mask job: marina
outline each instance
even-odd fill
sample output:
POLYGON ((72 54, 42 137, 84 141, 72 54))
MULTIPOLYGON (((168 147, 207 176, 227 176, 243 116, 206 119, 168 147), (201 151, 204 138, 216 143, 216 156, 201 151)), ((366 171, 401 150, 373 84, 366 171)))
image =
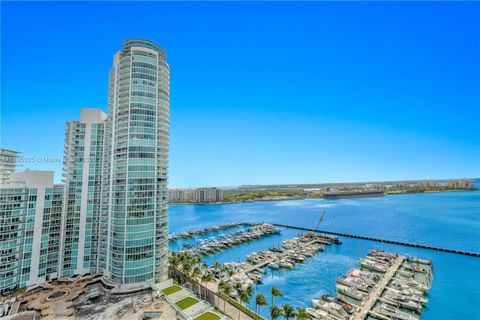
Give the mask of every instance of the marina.
POLYGON ((209 233, 222 231, 240 227, 251 227, 259 224, 260 223, 255 223, 241 222, 243 223, 235 222, 230 222, 232 223, 227 223, 204 228, 196 230, 183 231, 177 234, 173 234, 169 235, 169 241, 175 241, 181 239, 188 239, 196 236, 208 234, 209 233))
MULTIPOLYGON (((452 247, 464 251, 480 252, 477 235, 480 230, 476 217, 480 192, 465 192, 399 195, 376 198, 350 199, 323 201, 319 200, 285 201, 196 206, 186 205, 175 205, 171 207, 171 230, 176 233, 190 229, 199 229, 211 225, 243 221, 265 221, 271 223, 288 223, 313 228, 319 214, 327 205, 329 212, 319 229, 336 230, 344 233, 394 239, 404 242, 415 242, 445 247, 452 247), (456 219, 457 224, 448 224, 452 219, 456 219), (440 234, 434 230, 444 230, 440 234)), ((268 299, 272 284, 282 290, 284 296, 275 299, 277 305, 288 304, 310 308, 312 299, 318 299, 324 294, 336 295, 336 279, 345 274, 352 268, 358 268, 359 257, 364 257, 373 249, 380 249, 406 256, 415 256, 427 261, 431 258, 435 265, 435 283, 428 293, 428 308, 422 310, 422 320, 433 320, 445 318, 473 319, 469 311, 475 308, 478 292, 468 279, 476 276, 476 272, 480 267, 480 259, 474 257, 374 241, 338 236, 343 243, 339 246, 325 246, 325 251, 321 252, 290 269, 281 269, 262 268, 267 272, 261 274, 261 281, 255 285, 256 294, 263 293, 268 299), (445 299, 452 303, 445 304, 445 299)), ((262 238, 204 257, 204 261, 211 264, 217 261, 221 263, 242 263, 250 253, 264 251, 280 246, 283 240, 295 238, 301 230, 280 227, 281 233, 262 238)), ((268 308, 260 308, 259 313, 269 319, 268 308)))
MULTIPOLYGON (((324 251, 326 245, 339 244, 338 239, 329 237, 322 235, 314 235, 308 234, 291 239, 284 240, 280 247, 272 247, 265 251, 253 252, 247 256, 247 262, 228 262, 224 263, 225 271, 212 270, 217 278, 226 280, 238 289, 245 290, 250 286, 260 283, 263 275, 266 274, 265 268, 267 267, 272 270, 287 269, 291 269, 297 265, 312 257, 319 251, 324 251)), ((230 295, 234 298, 238 297, 236 290, 232 290, 230 295)))
POLYGON ((251 227, 244 230, 238 231, 230 235, 222 234, 217 237, 212 237, 204 240, 200 240, 195 246, 187 245, 179 252, 186 252, 192 255, 197 255, 201 256, 205 255, 214 254, 232 247, 267 236, 280 233, 279 229, 270 224, 263 223, 261 224, 255 224, 251 227))
POLYGON ((432 274, 432 265, 431 261, 407 258, 403 256, 378 250, 371 250, 367 257, 361 261, 369 263, 364 264, 360 263, 360 269, 350 269, 346 275, 339 277, 336 282, 337 297, 329 295, 323 295, 319 300, 313 299, 311 308, 307 308, 307 311, 313 319, 324 320, 333 320, 348 319, 353 320, 372 319, 381 319, 416 320, 420 318, 421 312, 428 300, 425 296, 427 290, 431 288, 432 274))

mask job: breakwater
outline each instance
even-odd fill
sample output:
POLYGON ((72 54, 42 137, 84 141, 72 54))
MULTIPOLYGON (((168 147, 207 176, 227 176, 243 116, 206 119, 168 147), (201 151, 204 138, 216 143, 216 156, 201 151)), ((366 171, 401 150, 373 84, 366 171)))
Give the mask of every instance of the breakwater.
POLYGON ((275 226, 299 230, 304 231, 314 232, 339 236, 359 239, 379 242, 399 245, 419 248, 438 251, 469 256, 480 257, 480 253, 474 252, 451 249, 420 244, 392 240, 380 238, 370 237, 359 235, 329 231, 297 226, 287 224, 271 223, 275 226))

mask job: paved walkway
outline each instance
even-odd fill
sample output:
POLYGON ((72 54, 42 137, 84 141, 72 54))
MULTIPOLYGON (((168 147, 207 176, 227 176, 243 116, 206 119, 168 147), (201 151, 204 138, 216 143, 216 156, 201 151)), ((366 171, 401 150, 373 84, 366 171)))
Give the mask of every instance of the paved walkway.
POLYGON ((216 300, 216 304, 217 308, 226 314, 233 319, 248 320, 253 320, 253 318, 247 315, 238 309, 234 306, 227 302, 226 301, 224 305, 224 300, 221 298, 217 296, 216 300))
MULTIPOLYGON (((226 301, 224 305, 224 300, 217 295, 216 295, 215 302, 216 307, 223 312, 233 319, 248 320, 253 320, 253 318, 247 315, 238 309, 234 306, 227 302, 226 301)), ((210 282, 205 284, 206 287, 216 294, 216 292, 217 294, 219 290, 218 286, 218 282, 210 282)))
POLYGON ((380 296, 391 279, 400 267, 404 261, 405 257, 401 256, 398 256, 395 262, 387 271, 384 275, 383 278, 369 295, 368 299, 357 311, 353 316, 352 320, 360 320, 364 319, 374 306, 380 296))

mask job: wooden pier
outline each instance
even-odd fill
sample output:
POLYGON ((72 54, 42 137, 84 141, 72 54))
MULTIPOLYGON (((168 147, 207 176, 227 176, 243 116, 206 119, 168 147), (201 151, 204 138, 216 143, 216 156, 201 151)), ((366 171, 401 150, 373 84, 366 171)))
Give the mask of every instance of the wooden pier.
POLYGON ((465 251, 450 249, 443 248, 420 244, 404 242, 385 239, 356 235, 351 234, 328 231, 296 226, 286 224, 270 223, 275 226, 287 228, 313 232, 345 237, 379 242, 399 245, 419 248, 438 251, 469 256, 476 257, 480 257, 480 253, 465 251))

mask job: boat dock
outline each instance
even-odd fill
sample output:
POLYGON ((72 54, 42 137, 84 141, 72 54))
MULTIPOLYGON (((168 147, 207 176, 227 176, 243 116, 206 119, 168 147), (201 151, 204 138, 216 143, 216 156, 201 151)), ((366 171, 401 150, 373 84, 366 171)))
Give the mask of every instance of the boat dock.
POLYGON ((420 244, 404 242, 378 238, 364 236, 344 233, 329 231, 321 230, 317 230, 312 228, 302 227, 291 225, 286 224, 272 223, 274 226, 306 231, 314 232, 339 236, 358 239, 380 242, 399 245, 419 248, 438 251, 469 256, 480 257, 480 253, 450 249, 420 244))
POLYGON ((373 308, 388 284, 401 266, 405 259, 406 258, 402 256, 398 256, 393 264, 385 274, 383 278, 369 295, 367 300, 365 301, 363 305, 359 307, 354 315, 351 320, 361 320, 366 318, 369 313, 373 315, 378 318, 387 318, 372 311, 373 308))
POLYGON ((173 234, 169 235, 169 241, 173 241, 192 238, 196 236, 203 235, 207 234, 211 232, 217 232, 231 229, 241 227, 252 227, 260 224, 261 223, 249 222, 233 222, 231 223, 227 223, 213 226, 197 230, 190 230, 182 232, 178 234, 173 234))
POLYGON ((256 270, 261 271, 263 270, 263 267, 267 266, 269 264, 274 261, 276 260, 274 259, 271 259, 264 261, 252 266, 251 268, 244 271, 244 273, 249 273, 256 270))
POLYGON ((337 278, 335 287, 337 296, 324 294, 318 299, 312 299, 312 307, 305 310, 314 318, 325 320, 388 320, 392 319, 403 320, 418 320, 428 301, 427 292, 431 287, 433 266, 432 261, 407 257, 374 249, 364 258, 359 260, 359 268, 352 268, 344 275, 337 278))
POLYGON ((186 252, 192 255, 197 255, 201 256, 211 254, 215 254, 219 252, 235 246, 267 236, 280 233, 280 230, 271 224, 257 224, 245 230, 241 230, 229 235, 222 235, 201 241, 195 246, 185 247, 179 252, 186 252))

